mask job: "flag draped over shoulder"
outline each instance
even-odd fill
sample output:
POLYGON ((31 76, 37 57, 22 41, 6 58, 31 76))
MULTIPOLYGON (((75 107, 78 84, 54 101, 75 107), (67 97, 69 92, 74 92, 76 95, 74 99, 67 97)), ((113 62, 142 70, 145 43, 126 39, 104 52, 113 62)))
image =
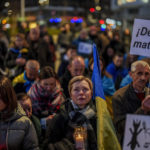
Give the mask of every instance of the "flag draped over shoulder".
POLYGON ((94 64, 92 77, 93 87, 93 98, 94 98, 96 102, 97 114, 97 134, 98 150, 121 150, 121 148, 117 138, 116 135, 114 127, 109 113, 107 109, 107 105, 105 99, 103 90, 102 86, 101 75, 99 59, 98 53, 96 47, 95 43, 93 46, 93 54, 94 64))

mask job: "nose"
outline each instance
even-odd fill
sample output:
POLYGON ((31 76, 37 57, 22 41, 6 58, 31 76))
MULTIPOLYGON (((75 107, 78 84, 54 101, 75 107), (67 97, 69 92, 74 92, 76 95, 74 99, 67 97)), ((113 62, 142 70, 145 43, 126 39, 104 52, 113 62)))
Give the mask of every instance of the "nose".
POLYGON ((47 86, 46 88, 47 90, 51 90, 51 86, 47 86))
POLYGON ((84 91, 81 89, 79 92, 79 94, 84 94, 84 91))
POLYGON ((146 78, 145 74, 144 73, 141 77, 142 80, 145 80, 146 78))

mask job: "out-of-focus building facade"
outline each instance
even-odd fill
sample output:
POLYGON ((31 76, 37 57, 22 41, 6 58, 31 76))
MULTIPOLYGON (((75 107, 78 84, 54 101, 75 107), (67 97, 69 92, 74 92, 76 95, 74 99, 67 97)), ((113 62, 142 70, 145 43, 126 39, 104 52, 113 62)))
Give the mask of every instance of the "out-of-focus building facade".
POLYGON ((113 18, 116 19, 121 20, 123 24, 123 28, 125 29, 126 28, 132 28, 133 24, 134 17, 135 18, 146 19, 150 19, 150 0, 111 0, 111 8, 113 12, 113 18))

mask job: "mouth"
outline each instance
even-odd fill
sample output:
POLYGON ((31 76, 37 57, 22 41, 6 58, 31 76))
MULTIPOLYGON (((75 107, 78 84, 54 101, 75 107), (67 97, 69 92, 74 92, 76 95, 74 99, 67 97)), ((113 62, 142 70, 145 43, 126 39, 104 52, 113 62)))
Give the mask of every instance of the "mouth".
POLYGON ((144 81, 143 81, 138 82, 143 85, 146 84, 145 79, 144 81))
POLYGON ((86 98, 81 98, 83 97, 77 99, 80 101, 84 101, 85 99, 86 98))

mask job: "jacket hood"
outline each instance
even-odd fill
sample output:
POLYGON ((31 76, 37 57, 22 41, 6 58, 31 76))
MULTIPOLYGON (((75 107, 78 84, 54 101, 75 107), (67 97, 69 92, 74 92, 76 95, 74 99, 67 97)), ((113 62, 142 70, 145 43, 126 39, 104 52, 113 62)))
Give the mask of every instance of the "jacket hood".
POLYGON ((6 122, 16 120, 22 117, 22 116, 26 116, 26 114, 20 104, 18 102, 17 107, 14 111, 9 114, 7 112, 3 112, 0 114, 1 116, 0 121, 1 119, 6 122))

